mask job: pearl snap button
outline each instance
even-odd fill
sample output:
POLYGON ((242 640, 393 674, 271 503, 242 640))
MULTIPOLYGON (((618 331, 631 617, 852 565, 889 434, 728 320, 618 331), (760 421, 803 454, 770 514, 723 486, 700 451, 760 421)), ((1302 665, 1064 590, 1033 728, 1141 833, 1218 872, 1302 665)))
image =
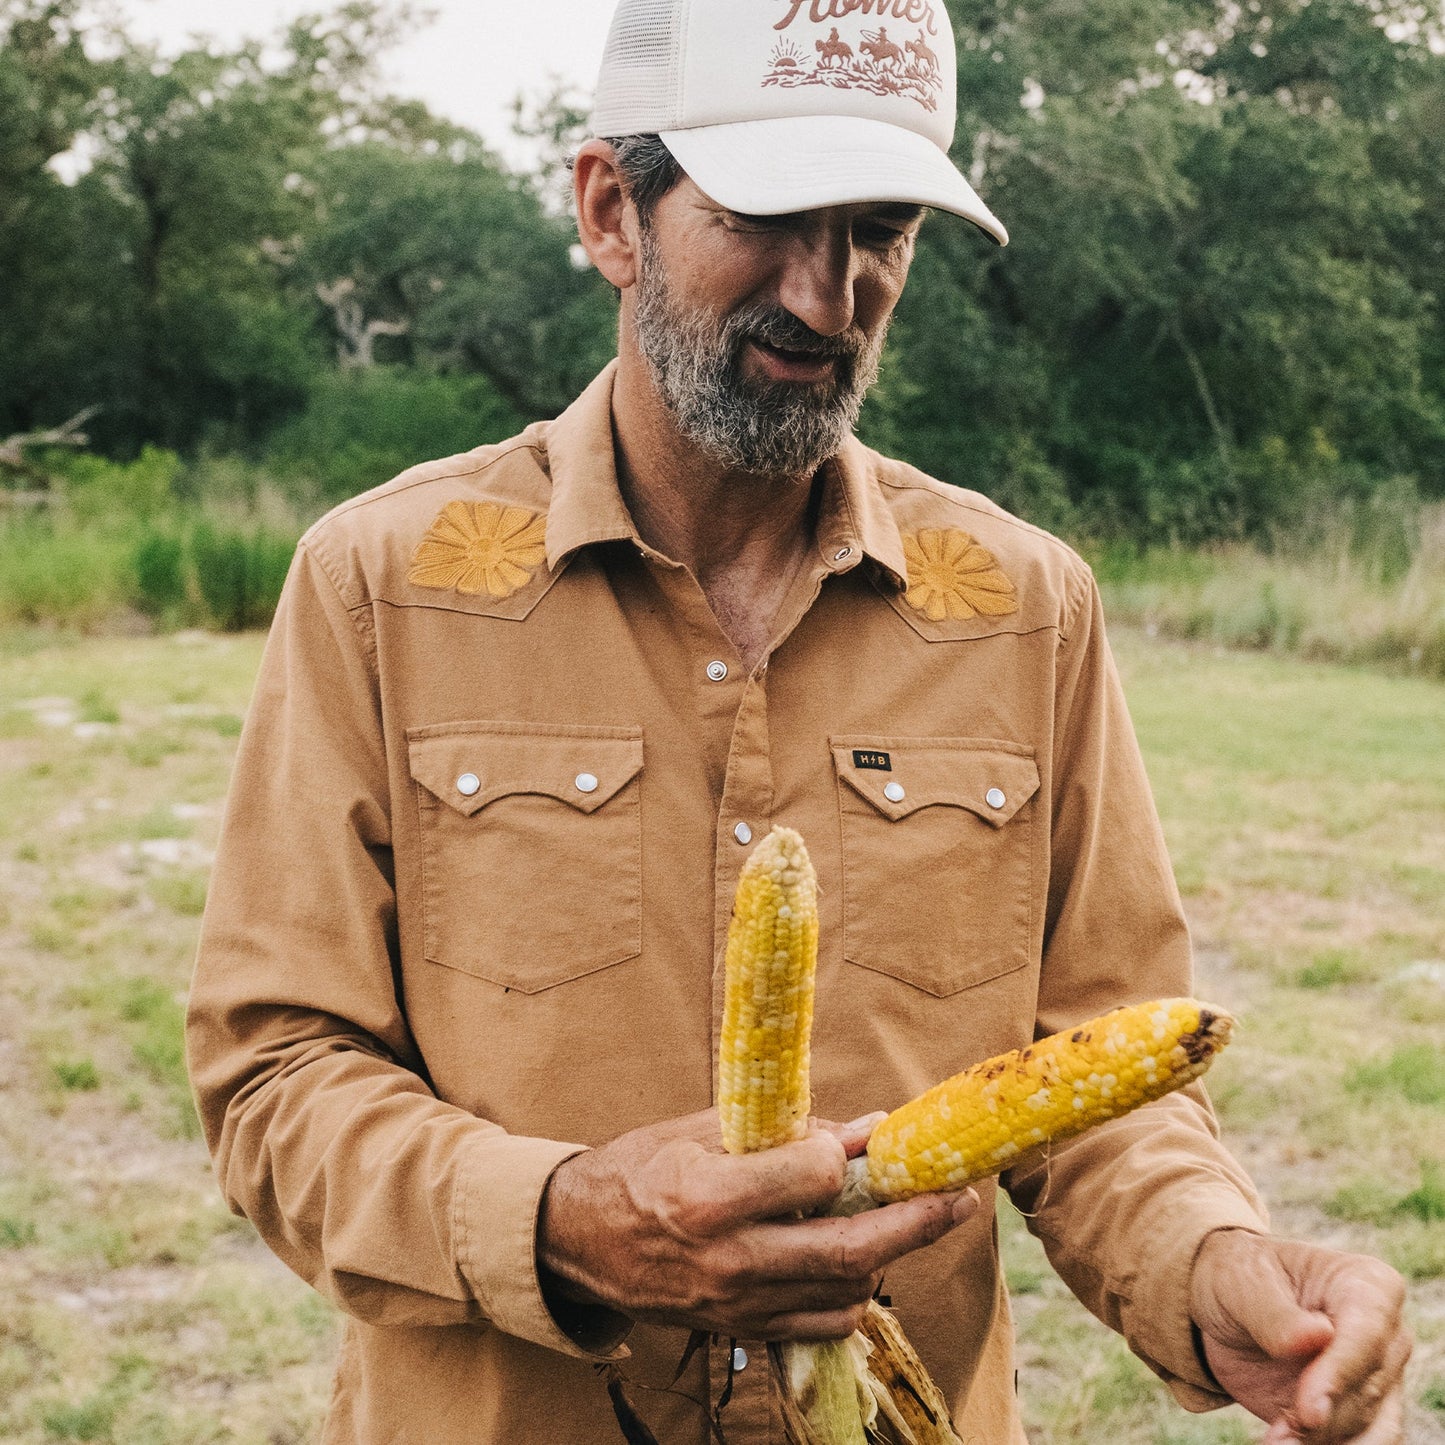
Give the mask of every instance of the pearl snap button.
POLYGON ((599 781, 597 777, 585 772, 578 775, 575 780, 575 786, 581 793, 588 794, 595 792, 599 786, 599 781))
POLYGON ((479 778, 474 773, 465 773, 456 780, 457 790, 465 796, 473 796, 479 792, 481 786, 479 778))
POLYGON ((906 798, 906 792, 903 786, 896 782, 890 782, 884 789, 884 797, 892 803, 900 803, 906 798))
POLYGON ((737 842, 742 845, 747 845, 752 841, 753 835, 751 828, 746 822, 738 822, 733 831, 737 842))
POLYGON ((727 665, 719 660, 709 663, 706 670, 708 678, 715 682, 720 682, 726 679, 729 673, 727 665))
POLYGON ((853 549, 850 547, 842 547, 835 555, 835 561, 841 562, 847 560, 852 554, 853 549))
POLYGON ((748 1363, 749 1358, 745 1348, 738 1346, 734 1348, 732 1355, 732 1363, 734 1371, 741 1371, 745 1369, 748 1363))
POLYGON ((990 807, 996 810, 1002 809, 1005 805, 1007 800, 1003 791, 997 788, 993 788, 986 793, 986 801, 990 807))

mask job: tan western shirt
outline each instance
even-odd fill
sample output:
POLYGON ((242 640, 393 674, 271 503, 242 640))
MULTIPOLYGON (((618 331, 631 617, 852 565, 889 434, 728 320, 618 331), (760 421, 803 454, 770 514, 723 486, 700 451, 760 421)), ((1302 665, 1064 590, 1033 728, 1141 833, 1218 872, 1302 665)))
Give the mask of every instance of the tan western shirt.
MULTIPOLYGON (((361 1445, 613 1445, 621 1440, 596 1364, 616 1357, 659 1440, 699 1445, 727 1378, 728 1340, 700 1353, 665 1395, 687 1335, 590 1311, 564 1329, 543 1304, 533 1252, 538 1201, 551 1171, 576 1150, 713 1102, 726 926, 739 865, 774 822, 801 830, 820 876, 821 940, 813 1053, 815 1111, 838 1121, 896 1105, 965 1065, 1123 1003, 1190 991, 1187 932, 1087 568, 1068 547, 987 502, 850 443, 822 475, 815 547, 779 614, 765 660, 748 672, 686 569, 641 542, 618 493, 606 371, 562 418, 506 443, 419 468, 337 509, 303 538, 269 643, 239 753, 190 1002, 189 1063, 222 1190, 281 1258, 348 1316, 324 1441, 361 1445)), ((1199 1241, 1217 1226, 1264 1227, 1257 1202, 1197 1091, 1156 1103, 1004 1177, 1068 1283, 1189 1401, 1211 1403, 1186 1314, 1187 1282, 1199 1241)), ((1010 1335, 988 1185, 976 1220, 889 1270, 884 1287, 973 1443, 1019 1441, 1010 1335)), ((730 1445, 781 1441, 758 1346, 720 1416, 730 1445)))

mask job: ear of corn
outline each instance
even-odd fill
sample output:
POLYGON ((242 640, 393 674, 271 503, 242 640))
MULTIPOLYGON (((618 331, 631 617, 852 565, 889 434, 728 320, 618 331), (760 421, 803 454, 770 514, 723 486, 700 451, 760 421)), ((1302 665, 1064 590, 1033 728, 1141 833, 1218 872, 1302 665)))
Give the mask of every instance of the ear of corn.
POLYGON ((724 1008, 719 1061, 719 1110, 725 1149, 733 1153, 752 1152, 805 1136, 811 1103, 809 1065, 818 930, 816 877, 801 836, 792 830, 777 827, 753 850, 740 875, 727 944, 724 1008))
POLYGON ((1229 1039, 1233 1021, 1227 1012, 1192 999, 1169 999, 1117 1009, 1090 1022, 977 1065, 931 1089, 882 1120, 869 1139, 866 1191, 877 1202, 891 1202, 927 1192, 954 1190, 1008 1167, 1019 1155, 1128 1112, 1201 1076, 1229 1039))
MULTIPOLYGON (((816 876, 801 836, 792 830, 776 827, 755 849, 741 869, 727 943, 724 1010, 719 1057, 719 1110, 724 1146, 730 1153, 751 1153, 804 1137, 810 1108, 810 1042, 818 937, 816 876)), ((867 1421, 877 1412, 856 1363, 861 1341, 772 1344, 768 1357, 790 1445, 868 1445, 867 1421)))

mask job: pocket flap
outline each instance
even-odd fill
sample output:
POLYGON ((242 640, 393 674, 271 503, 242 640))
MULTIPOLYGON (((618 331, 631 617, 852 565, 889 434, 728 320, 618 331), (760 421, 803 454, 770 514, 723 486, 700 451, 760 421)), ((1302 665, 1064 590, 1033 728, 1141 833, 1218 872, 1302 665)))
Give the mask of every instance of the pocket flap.
POLYGON ((838 776, 882 815, 895 821, 931 805, 963 807, 995 827, 1004 825, 1038 790, 1040 781, 1035 759, 1028 750, 1008 742, 978 739, 930 739, 836 737, 829 740, 838 776))
POLYGON ((409 729, 407 733, 411 776, 442 803, 469 817, 500 797, 536 793, 554 798, 589 814, 611 799, 639 773, 643 763, 642 731, 638 728, 576 727, 502 723, 470 722, 409 729))

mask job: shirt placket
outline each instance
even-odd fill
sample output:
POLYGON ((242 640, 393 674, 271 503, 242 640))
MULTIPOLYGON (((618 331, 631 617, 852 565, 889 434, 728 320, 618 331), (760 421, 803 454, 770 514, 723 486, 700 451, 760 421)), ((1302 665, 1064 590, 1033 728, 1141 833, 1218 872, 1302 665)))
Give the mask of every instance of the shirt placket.
MULTIPOLYGON (((774 789, 768 710, 768 659, 789 637, 816 600, 827 575, 848 570, 857 554, 844 546, 821 567, 815 563, 800 573, 778 615, 778 628, 765 657, 748 676, 709 608, 700 587, 687 569, 644 547, 641 554, 653 564, 655 581, 667 597, 674 617, 691 632, 694 653, 695 701, 704 736, 732 721, 714 831, 714 940, 711 1009, 712 1094, 717 1094, 717 1065, 724 999, 726 938, 739 874, 754 845, 773 827, 774 789)), ((729 1445, 783 1445, 785 1434, 773 1396, 766 1343, 717 1335, 707 1350, 710 1400, 729 1445)))
MULTIPOLYGON (((764 658, 745 682, 734 721, 715 833, 715 909, 711 1055, 713 1063, 713 1097, 717 1095, 717 1066, 724 1005, 726 939, 739 872, 754 846, 773 827, 775 795, 768 706, 768 660, 789 637, 817 599, 827 573, 845 570, 852 557, 851 548, 825 568, 812 567, 800 574, 778 617, 779 628, 764 658)), ((727 1400, 719 1418, 729 1445, 782 1445, 785 1435, 772 1390, 766 1343, 745 1339, 715 1339, 708 1355, 712 1400, 727 1400)))

